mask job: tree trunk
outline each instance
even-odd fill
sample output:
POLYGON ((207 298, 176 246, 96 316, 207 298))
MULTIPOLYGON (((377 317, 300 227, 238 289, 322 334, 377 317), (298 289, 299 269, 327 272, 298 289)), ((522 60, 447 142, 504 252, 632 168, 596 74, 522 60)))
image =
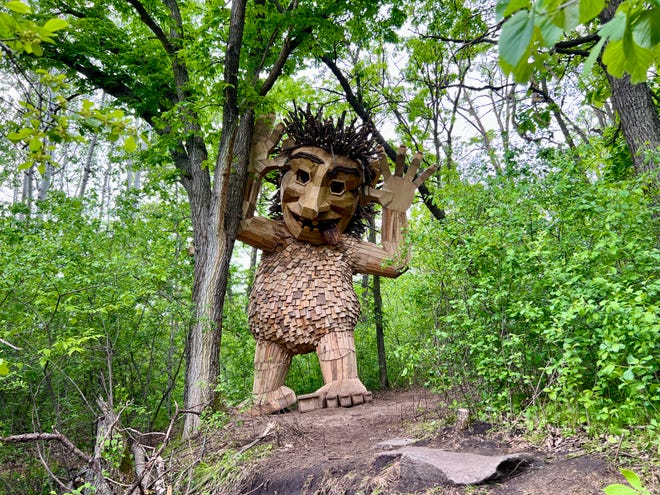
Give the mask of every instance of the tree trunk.
MULTIPOLYGON (((658 109, 653 100, 653 96, 649 87, 646 83, 632 84, 629 76, 625 75, 621 78, 614 77, 606 72, 611 89, 611 98, 614 108, 618 113, 622 130, 633 159, 633 164, 637 175, 653 171, 656 175, 652 178, 653 194, 657 193, 660 183, 657 171, 658 163, 652 160, 645 160, 644 151, 656 149, 660 146, 660 116, 658 109)), ((617 9, 623 0, 611 0, 599 16, 602 25, 612 19, 617 9)))
MULTIPOLYGON (((186 410, 193 412, 186 415, 184 423, 184 437, 191 436, 200 424, 199 412, 214 402, 216 382, 219 370, 219 355, 222 331, 222 315, 232 252, 239 225, 243 191, 246 178, 249 148, 253 123, 253 111, 248 111, 240 117, 225 123, 216 166, 216 180, 208 209, 198 202, 204 194, 189 190, 195 246, 195 279, 193 289, 195 320, 188 334, 187 363, 184 400, 186 410)), ((197 174, 208 176, 200 166, 197 174)), ((205 154, 200 141, 199 152, 205 154)), ((192 185, 183 182, 187 188, 192 185)))
MULTIPOLYGON (((252 130, 254 123, 253 111, 249 109, 238 115, 238 70, 243 33, 246 0, 237 0, 232 3, 229 37, 226 52, 225 77, 226 82, 222 132, 215 169, 215 181, 211 195, 208 167, 201 167, 207 157, 203 139, 194 137, 200 135, 199 126, 192 121, 190 128, 193 137, 187 140, 187 153, 178 152, 178 168, 184 172, 182 183, 187 190, 190 201, 195 247, 195 264, 193 294, 195 320, 189 332, 187 350, 187 364, 184 395, 185 409, 190 412, 185 416, 183 436, 188 439, 197 429, 200 423, 199 413, 214 402, 216 382, 219 370, 219 355, 222 331, 222 314, 232 252, 239 225, 243 191, 247 175, 247 168, 252 130)), ((183 87, 188 74, 175 60, 174 67, 175 77, 185 79, 177 82, 177 87, 183 87)))
POLYGON ((77 195, 78 198, 84 198, 86 193, 87 187, 91 173, 92 165, 92 161, 94 157, 97 145, 98 137, 98 133, 94 133, 92 136, 87 154, 83 168, 83 173, 77 195))
POLYGON ((377 346, 379 370, 379 375, 380 387, 383 389, 389 388, 389 383, 387 370, 384 335, 382 300, 380 278, 378 275, 373 275, 374 312, 377 346))
POLYGON ((97 426, 93 460, 90 464, 86 472, 85 481, 91 485, 92 490, 87 489, 82 493, 86 494, 107 495, 113 495, 113 491, 109 484, 103 472, 106 467, 103 455, 106 443, 115 436, 120 434, 116 430, 119 419, 117 415, 110 404, 106 403, 101 397, 96 401, 101 410, 101 415, 97 420, 97 426))
MULTIPOLYGON (((653 101, 650 89, 646 83, 632 84, 628 75, 620 79, 607 74, 608 80, 611 86, 612 100, 613 105, 618 113, 622 130, 633 159, 633 163, 637 174, 642 174, 657 170, 657 164, 652 160, 645 159, 644 155, 645 151, 654 149, 660 146, 660 119, 657 108, 653 101)), ((660 184, 659 177, 655 176, 654 183, 657 188, 660 184)))

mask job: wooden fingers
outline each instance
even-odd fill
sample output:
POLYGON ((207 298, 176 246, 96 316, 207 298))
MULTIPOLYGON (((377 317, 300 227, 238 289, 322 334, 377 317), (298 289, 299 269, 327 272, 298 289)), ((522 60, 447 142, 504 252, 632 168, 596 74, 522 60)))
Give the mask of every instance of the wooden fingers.
POLYGON ((405 166, 406 153, 407 149, 404 145, 400 145, 397 151, 396 161, 395 174, 398 177, 403 177, 403 174, 405 166))
POLYGON ((423 157, 423 155, 418 151, 413 157, 411 164, 408 169, 406 173, 406 178, 411 181, 414 181, 416 175, 423 157))
POLYGON ((388 159, 382 146, 378 146, 377 150, 378 156, 378 166, 383 177, 385 180, 391 176, 388 159))
POLYGON ((414 186, 418 187, 427 179, 437 170, 437 166, 431 166, 423 171, 419 176, 414 182, 414 186))

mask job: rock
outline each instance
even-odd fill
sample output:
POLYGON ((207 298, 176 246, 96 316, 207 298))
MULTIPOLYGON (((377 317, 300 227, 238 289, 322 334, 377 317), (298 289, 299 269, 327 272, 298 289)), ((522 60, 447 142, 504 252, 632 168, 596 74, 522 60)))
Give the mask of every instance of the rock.
POLYGON ((417 483, 437 485, 442 484, 467 485, 478 484, 493 480, 506 478, 520 471, 522 467, 529 465, 533 461, 532 457, 526 454, 515 454, 500 456, 488 456, 468 453, 454 452, 424 447, 413 447, 401 450, 400 469, 400 480, 417 483))
POLYGON ((394 438, 377 443, 376 447, 382 450, 388 450, 397 449, 414 445, 419 441, 418 439, 406 438, 394 438))

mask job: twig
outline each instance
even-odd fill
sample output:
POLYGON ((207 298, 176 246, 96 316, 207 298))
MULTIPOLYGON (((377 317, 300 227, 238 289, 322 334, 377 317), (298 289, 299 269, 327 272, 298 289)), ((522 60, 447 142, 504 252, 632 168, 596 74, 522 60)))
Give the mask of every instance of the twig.
POLYGON ((5 340, 1 338, 0 339, 0 343, 1 343, 9 347, 14 350, 19 351, 23 350, 22 349, 18 347, 13 345, 5 340))
POLYGON ((275 423, 270 421, 262 433, 254 440, 248 444, 244 445, 241 449, 238 450, 237 455, 239 455, 243 453, 271 434, 275 427, 275 423))

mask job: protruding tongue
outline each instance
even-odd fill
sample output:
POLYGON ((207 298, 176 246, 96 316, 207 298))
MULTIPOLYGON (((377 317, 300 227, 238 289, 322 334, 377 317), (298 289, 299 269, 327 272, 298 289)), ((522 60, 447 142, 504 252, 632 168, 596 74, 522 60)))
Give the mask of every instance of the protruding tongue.
POLYGON ((341 234, 338 228, 337 223, 332 222, 321 228, 321 233, 324 239, 327 243, 331 245, 335 245, 340 242, 341 234))

